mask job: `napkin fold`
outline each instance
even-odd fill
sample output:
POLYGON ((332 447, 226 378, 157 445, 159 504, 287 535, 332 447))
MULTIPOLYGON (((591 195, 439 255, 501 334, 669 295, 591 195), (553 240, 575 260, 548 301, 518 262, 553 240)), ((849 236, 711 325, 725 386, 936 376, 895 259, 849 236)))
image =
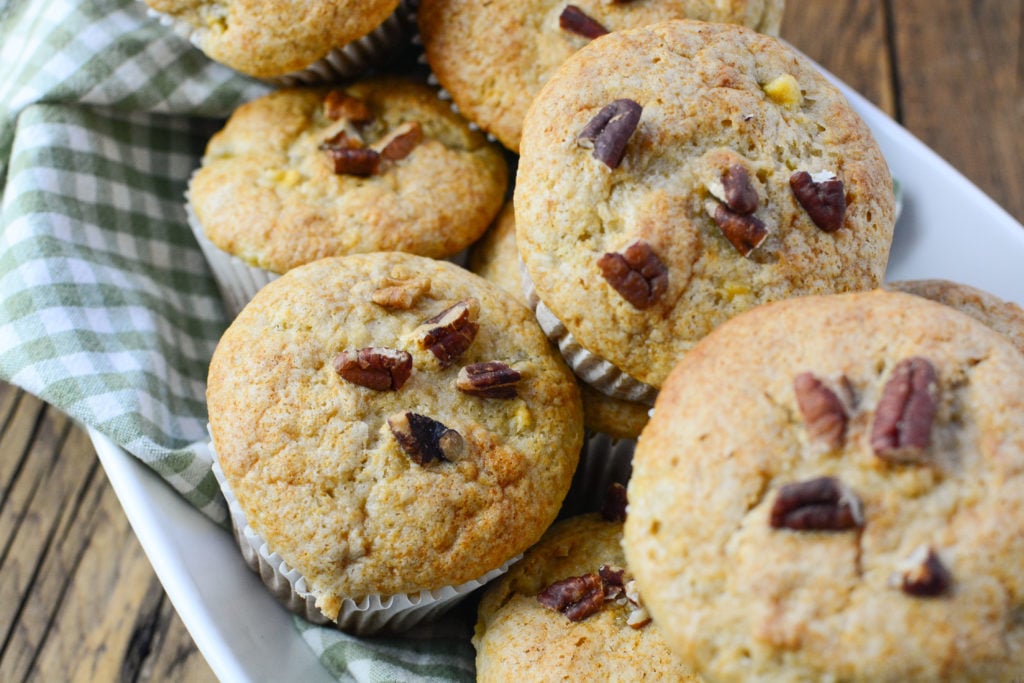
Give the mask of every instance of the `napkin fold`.
MULTIPOLYGON (((269 91, 269 87, 213 62, 147 14, 146 6, 137 0, 28 0, 0 4, 0 264, 0 376, 101 432, 149 466, 214 523, 227 524, 227 512, 212 472, 206 444, 205 386, 208 361, 228 321, 214 281, 186 221, 183 196, 189 176, 198 165, 207 140, 237 106, 269 91)), ((439 628, 415 638, 361 639, 296 620, 298 630, 328 670, 340 680, 472 680, 474 651, 468 641, 471 614, 454 623, 458 636, 439 628)))

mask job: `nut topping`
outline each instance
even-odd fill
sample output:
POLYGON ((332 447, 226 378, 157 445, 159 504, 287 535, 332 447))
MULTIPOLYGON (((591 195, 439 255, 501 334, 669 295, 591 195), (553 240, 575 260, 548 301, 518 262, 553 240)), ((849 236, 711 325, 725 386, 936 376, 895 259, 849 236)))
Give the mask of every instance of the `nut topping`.
POLYGON ((605 520, 615 522, 624 522, 626 518, 628 501, 626 487, 617 482, 612 482, 608 487, 600 510, 600 514, 605 520))
POLYGON ((413 461, 420 465, 426 465, 436 460, 456 461, 461 457, 465 446, 463 438, 458 432, 431 418, 413 412, 403 412, 390 416, 387 420, 388 425, 399 446, 413 461))
POLYGON ((346 381, 377 391, 392 391, 400 389, 409 378, 412 368, 412 357, 408 352, 384 347, 369 347, 364 349, 343 351, 336 356, 334 363, 335 370, 346 381))
POLYGON ((890 583, 897 586, 906 594, 917 597, 935 597, 946 593, 952 585, 952 575, 932 548, 922 545, 917 548, 906 561, 902 563, 898 572, 890 579, 890 583))
POLYGON ((572 577, 553 583, 538 594, 537 599, 543 606, 564 613, 571 621, 581 621, 594 614, 600 610, 604 602, 604 585, 599 575, 593 572, 576 577, 572 577))
POLYGON ((625 586, 625 591, 627 599, 633 608, 627 618, 627 625, 635 629, 641 628, 651 621, 651 617, 641 601, 638 588, 635 580, 629 580, 625 586))
POLYGON ((354 123, 365 123, 373 119, 372 114, 365 102, 342 91, 335 90, 328 93, 324 100, 324 114, 326 118, 333 120, 346 119, 354 123))
POLYGON ((751 214, 757 209, 759 201, 758 195, 746 167, 740 164, 732 164, 726 169, 721 178, 723 196, 719 197, 732 212, 743 215, 751 214))
POLYGON ((509 399, 517 396, 517 386, 522 374, 503 363, 498 361, 490 361, 477 363, 465 366, 460 369, 456 382, 457 389, 465 393, 483 398, 509 399))
POLYGON ((890 462, 915 463, 921 462, 924 451, 930 443, 932 426, 936 411, 937 376, 935 368, 926 358, 912 357, 900 361, 894 368, 884 387, 876 408, 870 441, 876 456, 890 462))
POLYGON ((334 174, 354 175, 364 177, 370 176, 376 173, 380 163, 380 155, 376 150, 369 148, 341 147, 330 145, 326 145, 321 147, 326 151, 333 163, 334 174))
POLYGON ((598 22, 586 14, 577 6, 570 4, 565 7, 559 17, 559 24, 560 28, 584 37, 590 39, 594 39, 608 33, 608 30, 598 22))
POLYGON ((848 420, 844 405, 837 395, 819 379, 809 372, 803 372, 794 377, 794 389, 798 407, 805 421, 808 433, 812 440, 821 441, 831 449, 839 448, 842 444, 848 420))
POLYGON ((708 213, 713 219, 725 237, 742 256, 748 257, 750 253, 764 242, 768 234, 765 224, 753 214, 742 215, 731 210, 724 204, 716 202, 708 202, 705 207, 708 213))
POLYGON ((633 306, 639 310, 643 310, 651 306, 663 296, 668 287, 668 271, 648 243, 641 239, 629 245, 622 253, 606 253, 598 259, 597 265, 606 281, 624 298, 633 306))
POLYGON ((608 588, 624 588, 625 584, 625 569, 618 566, 605 564, 600 568, 598 573, 605 585, 606 589, 606 598, 607 596, 608 588))
POLYGON ((479 303, 474 297, 452 305, 437 315, 425 320, 418 329, 418 333, 422 335, 420 342, 422 348, 429 350, 438 360, 443 368, 451 365, 472 343, 480 326, 476 321, 479 310, 479 303))
POLYGON ((431 282, 428 278, 418 277, 412 277, 407 279, 384 278, 378 283, 378 287, 371 296, 372 302, 383 307, 392 309, 407 310, 413 307, 422 296, 430 291, 431 282))
POLYGON ((862 527, 864 522, 860 501, 851 490, 834 477, 822 477, 814 479, 786 484, 778 490, 770 515, 770 526, 777 529, 784 528, 801 531, 839 531, 862 527))
POLYGON ((628 141, 638 125, 643 108, 635 101, 625 98, 616 100, 602 108, 583 129, 577 137, 577 144, 584 148, 592 148, 594 157, 612 169, 617 168, 622 161, 628 141))
POLYGON ((816 226, 826 232, 833 232, 842 227, 845 217, 846 201, 843 182, 831 173, 817 178, 805 171, 799 171, 790 176, 790 185, 794 195, 816 226))
POLYGON ((379 151, 382 160, 395 161, 403 159, 409 155, 412 151, 422 140, 422 127, 418 121, 409 121, 400 125, 374 144, 373 148, 379 151))

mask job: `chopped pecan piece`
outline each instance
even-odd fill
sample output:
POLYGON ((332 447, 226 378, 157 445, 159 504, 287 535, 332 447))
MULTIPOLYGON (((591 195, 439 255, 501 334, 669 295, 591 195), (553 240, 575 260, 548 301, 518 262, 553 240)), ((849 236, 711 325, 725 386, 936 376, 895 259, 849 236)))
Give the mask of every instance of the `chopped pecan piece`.
POLYGON ((456 384, 457 389, 468 394, 484 398, 507 399, 517 397, 517 384, 521 379, 521 374, 504 363, 496 361, 490 361, 472 364, 462 367, 457 377, 456 384))
POLYGON ((384 347, 370 347, 357 350, 345 350, 337 355, 334 362, 335 371, 346 381, 378 391, 392 391, 400 389, 409 378, 412 368, 412 357, 408 352, 384 347))
POLYGON ((457 461, 464 451, 464 440, 458 432, 431 418, 412 412, 403 412, 390 416, 387 420, 389 428, 402 450, 415 462, 420 465, 426 465, 436 460, 457 461))
POLYGON ((560 28, 584 37, 590 39, 594 39, 608 33, 608 30, 598 22, 586 14, 577 6, 570 4, 564 8, 559 17, 559 24, 560 28))
POLYGON ((335 174, 352 175, 366 177, 376 173, 380 163, 380 154, 375 150, 368 148, 325 146, 324 149, 333 161, 333 169, 335 174))
POLYGON ((834 232, 843 226, 846 209, 846 200, 843 182, 831 174, 817 179, 805 171, 799 171, 790 176, 790 185, 795 197, 817 227, 826 232, 834 232))
POLYGON ((935 597, 946 593, 952 585, 952 575, 932 548, 922 545, 915 550, 907 560, 903 563, 891 582, 899 586, 904 593, 917 597, 935 597))
POLYGON ((839 531, 862 527, 864 522, 860 501, 851 490, 834 477, 822 477, 814 479, 786 484, 778 490, 770 515, 770 525, 774 528, 784 528, 801 531, 839 531))
POLYGON ((422 127, 418 121, 409 121, 400 125, 374 144, 373 148, 378 150, 382 159, 390 161, 396 161, 407 157, 422 140, 422 127))
POLYGON ((602 108, 581 131, 577 138, 577 144, 584 148, 592 148, 594 157, 612 169, 617 168, 623 159, 627 143, 638 125, 642 111, 641 105, 630 99, 623 98, 616 100, 602 108))
POLYGON ((829 448, 834 449, 842 446, 848 420, 845 407, 837 395, 819 379, 809 372, 803 372, 794 377, 794 389, 798 407, 805 421, 809 436, 826 444, 829 448))
POLYGON ((729 166, 721 176, 722 196, 718 197, 732 212, 743 215, 751 214, 757 209, 759 201, 757 191, 750 178, 749 172, 745 166, 737 163, 729 166))
POLYGON ((638 588, 635 580, 629 580, 625 586, 625 591, 628 602, 632 604, 633 608, 627 618, 627 625, 635 629, 641 628, 651 621, 649 614, 644 606, 640 597, 638 588))
POLYGON ((651 306, 663 296, 668 287, 668 270, 648 243, 641 239, 629 245, 622 253, 606 253, 598 259, 597 264, 605 280, 624 298, 638 310, 643 310, 651 306))
POLYGON ((628 501, 626 487, 617 482, 612 482, 607 488, 600 512, 601 516, 607 521, 624 522, 626 518, 628 501))
POLYGON ((604 602, 604 585, 599 575, 595 573, 589 573, 576 577, 572 577, 553 583, 538 594, 537 599, 544 606, 550 609, 561 612, 573 621, 581 621, 599 611, 604 602))
POLYGON ((479 310, 479 303, 474 297, 459 302, 423 322, 419 329, 421 347, 428 350, 438 359, 442 367, 448 367, 471 345, 480 326, 476 321, 479 310))
POLYGON ((605 564, 600 568, 598 573, 605 585, 613 587, 620 587, 624 588, 625 584, 625 569, 618 566, 605 564))
POLYGON ((937 377, 935 368, 926 358, 912 357, 900 361, 894 368, 884 387, 876 408, 870 441, 875 454, 885 461, 911 463, 920 462, 931 439, 931 432, 936 410, 937 377))
POLYGON ((768 231, 764 223, 753 214, 743 215, 730 210, 725 204, 710 201, 705 208, 726 238, 742 256, 748 257, 750 253, 764 242, 768 235, 768 231))
POLYGON ((405 310, 412 308, 421 297, 430 291, 431 282, 428 278, 418 277, 412 277, 407 279, 384 278, 378 283, 378 287, 371 296, 371 300, 376 304, 386 308, 405 310))
POLYGON ((326 118, 333 120, 346 119, 355 123, 365 123, 373 119, 372 114, 365 102, 342 91, 335 90, 328 92, 324 100, 324 114, 326 118))

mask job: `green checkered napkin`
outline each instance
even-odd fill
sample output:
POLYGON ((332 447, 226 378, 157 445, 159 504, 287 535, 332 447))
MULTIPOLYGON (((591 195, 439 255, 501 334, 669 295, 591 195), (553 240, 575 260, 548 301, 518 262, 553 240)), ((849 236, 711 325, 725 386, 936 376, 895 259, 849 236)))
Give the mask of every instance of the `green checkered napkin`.
MULTIPOLYGON (((0 185, 0 377, 27 390, 105 434, 148 465, 216 523, 226 524, 226 510, 200 443, 206 438, 205 381, 208 361, 227 320, 212 277, 186 223, 182 193, 209 136, 236 106, 267 91, 267 87, 214 63, 148 15, 144 4, 135 0, 0 0, 0 185)), ((296 620, 300 633, 329 671, 344 680, 472 680, 474 654, 467 638, 470 616, 463 614, 456 635, 436 629, 427 638, 358 639, 296 620)))

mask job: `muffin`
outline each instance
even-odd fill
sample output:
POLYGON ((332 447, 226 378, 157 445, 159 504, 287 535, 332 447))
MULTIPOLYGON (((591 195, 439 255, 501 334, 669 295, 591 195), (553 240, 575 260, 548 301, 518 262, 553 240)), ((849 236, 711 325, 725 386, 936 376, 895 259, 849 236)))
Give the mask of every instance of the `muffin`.
POLYGON ((538 319, 579 376, 607 394, 649 403, 677 360, 718 324, 757 305, 789 297, 875 288, 882 281, 895 221, 892 181, 877 143, 841 93, 808 60, 778 40, 736 25, 675 21, 609 34, 579 50, 560 67, 534 101, 526 117, 514 198, 518 250, 534 289, 538 319))
POLYGON ((939 279, 901 281, 886 283, 885 288, 920 296, 952 307, 982 322, 1005 336, 1020 350, 1024 353, 1024 309, 1012 302, 1005 301, 990 293, 962 283, 939 279))
POLYGON ((399 0, 332 0, 315 3, 293 3, 276 0, 222 0, 215 2, 192 0, 144 0, 155 15, 186 37, 210 58, 245 74, 285 85, 293 85, 299 82, 324 82, 357 76, 368 67, 385 59, 391 51, 403 44, 409 36, 408 8, 400 5, 399 0))
POLYGON ((375 78, 337 89, 283 89, 241 106, 209 143, 200 168, 194 173, 187 192, 194 228, 235 313, 262 284, 294 267, 327 256, 378 251, 402 251, 435 258, 452 257, 478 238, 501 208, 508 181, 508 169, 502 153, 445 106, 427 86, 400 78, 375 78))
POLYGON ((604 33, 672 19, 693 19, 741 24, 766 33, 777 34, 783 13, 783 0, 731 0, 722 3, 709 0, 671 0, 660 2, 609 3, 598 0, 583 0, 570 5, 552 0, 422 0, 418 14, 418 24, 428 63, 439 82, 451 96, 461 113, 490 133, 513 152, 519 150, 523 119, 533 98, 560 65, 579 48, 604 33))
POLYGON ((480 604, 474 638, 478 681, 539 680, 618 681, 700 681, 669 649, 657 624, 651 623, 634 588, 621 551, 622 521, 609 521, 596 514, 565 519, 554 526, 504 577, 488 588, 480 604), (576 583, 587 588, 581 599, 564 605, 553 598, 576 583))
POLYGON ((304 582, 323 616, 359 633, 388 626, 365 612, 368 599, 387 607, 391 596, 407 596, 414 605, 430 601, 435 592, 472 581, 498 568, 534 543, 554 519, 571 481, 582 439, 582 412, 575 382, 526 309, 499 288, 450 263, 394 252, 326 258, 292 270, 260 291, 225 332, 211 361, 207 394, 212 439, 225 480, 251 528, 304 582))
POLYGON ((718 681, 1010 681, 1024 670, 1024 444, 1024 355, 999 333, 951 308, 916 296, 879 290, 873 292, 797 298, 760 307, 722 324, 684 357, 666 381, 636 451, 623 546, 647 606, 672 648, 707 679, 718 681))

